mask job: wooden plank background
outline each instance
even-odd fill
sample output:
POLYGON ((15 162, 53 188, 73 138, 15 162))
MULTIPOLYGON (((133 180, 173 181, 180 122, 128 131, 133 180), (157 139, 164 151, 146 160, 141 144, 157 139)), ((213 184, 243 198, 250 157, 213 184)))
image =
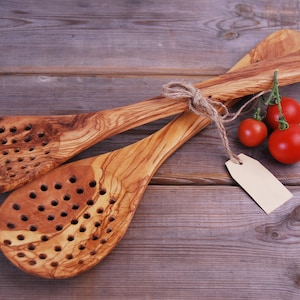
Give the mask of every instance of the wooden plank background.
MULTIPOLYGON (((274 173, 295 195, 291 200, 268 216, 232 181, 224 166, 226 156, 215 128, 212 124, 187 143, 165 162, 154 177, 123 240, 107 258, 93 269, 77 277, 65 280, 47 280, 33 277, 15 268, 0 253, 0 299, 224 299, 299 299, 300 295, 300 207, 300 165, 286 166, 278 164, 269 156, 265 145, 258 149, 245 149, 239 144, 236 135, 238 122, 228 125, 228 134, 233 150, 238 153, 243 152, 258 159, 274 173)), ((299 29, 300 22, 299 1, 191 0, 180 1, 136 0, 91 0, 15 1, 0 0, 0 93, 1 115, 17 115, 28 114, 39 115, 81 113, 126 105, 160 94, 162 85, 174 79, 184 79, 197 82, 225 72, 254 46, 270 33, 283 28, 299 29)), ((129 131, 101 142, 72 160, 103 153, 137 141, 162 127, 170 119, 165 119, 129 131)), ((282 93, 299 98, 300 84, 282 88, 282 93)), ((1 202, 5 200, 7 193, 0 196, 1 202)))

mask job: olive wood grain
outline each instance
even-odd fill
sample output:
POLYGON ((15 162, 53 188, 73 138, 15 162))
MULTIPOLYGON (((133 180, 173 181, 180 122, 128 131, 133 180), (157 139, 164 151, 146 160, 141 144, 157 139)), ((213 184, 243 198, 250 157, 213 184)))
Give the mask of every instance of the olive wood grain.
MULTIPOLYGON (((39 276, 49 278, 65 278, 74 276, 94 266, 106 256, 118 243, 125 233, 145 190, 151 178, 161 164, 179 147, 210 122, 207 118, 197 116, 191 112, 187 112, 178 117, 156 133, 136 143, 115 151, 64 165, 13 192, 2 205, 0 212, 0 245, 3 252, 13 264, 26 272, 39 276)), ((269 88, 273 79, 270 73, 268 87, 269 88)))
MULTIPOLYGON (((187 99, 172 100, 159 96, 154 98, 123 107, 91 113, 87 113, 75 115, 51 116, 7 116, 0 118, 0 164, 4 167, 0 168, 0 192, 7 192, 26 183, 56 167, 77 154, 104 139, 130 129, 155 120, 180 113, 188 108, 187 99)), ((300 63, 300 46, 297 42, 300 38, 300 32, 289 30, 281 30, 271 35, 264 40, 260 50, 267 46, 271 53, 276 59, 260 62, 259 52, 255 50, 245 56, 243 63, 239 62, 239 67, 255 62, 252 66, 236 71, 223 75, 201 83, 196 84, 205 95, 221 101, 226 101, 261 91, 269 88, 275 69, 279 69, 279 84, 283 86, 299 81, 300 75, 299 67, 300 63), (279 50, 284 50, 290 44, 289 55, 284 57, 279 50), (280 41, 280 48, 274 47, 274 40, 280 41), (249 59, 254 56, 254 60, 249 59), (278 50, 274 52, 274 48, 278 50)))

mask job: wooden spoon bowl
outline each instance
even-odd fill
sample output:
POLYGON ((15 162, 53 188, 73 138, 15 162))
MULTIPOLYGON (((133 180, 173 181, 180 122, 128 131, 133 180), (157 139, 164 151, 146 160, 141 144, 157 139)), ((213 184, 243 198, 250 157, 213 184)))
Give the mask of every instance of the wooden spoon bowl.
POLYGON ((13 192, 3 203, 0 213, 0 245, 3 252, 16 266, 29 273, 48 278, 68 278, 79 274, 94 266, 106 256, 118 243, 125 233, 151 178, 161 163, 181 145, 202 128, 209 124, 209 119, 199 117, 192 113, 188 113, 188 119, 184 114, 154 134, 136 143, 109 153, 71 163, 61 166, 13 192))
POLYGON ((0 118, 0 163, 4 166, 0 171, 0 192, 4 192, 9 191, 26 183, 56 167, 77 154, 104 139, 142 124, 172 115, 180 113, 188 107, 186 100, 179 101, 157 97, 156 99, 147 100, 131 105, 119 108, 90 113, 75 115, 49 116, 9 116, 0 118))

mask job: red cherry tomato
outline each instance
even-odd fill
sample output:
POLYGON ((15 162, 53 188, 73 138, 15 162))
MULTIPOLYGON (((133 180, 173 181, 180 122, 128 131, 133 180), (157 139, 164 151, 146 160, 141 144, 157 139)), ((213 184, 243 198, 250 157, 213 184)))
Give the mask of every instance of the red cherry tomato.
POLYGON ((273 131, 269 138, 268 145, 269 150, 272 156, 278 161, 285 164, 292 164, 300 161, 300 124, 290 124, 288 129, 284 130, 277 129, 273 131))
POLYGON ((251 118, 250 118, 243 120, 240 124, 238 130, 238 137, 240 141, 244 146, 251 147, 255 147, 259 145, 266 139, 268 132, 267 127, 264 122, 251 118))
MULTIPOLYGON (((300 122, 300 105, 295 99, 288 97, 282 97, 281 101, 282 113, 288 124, 294 124, 292 123, 299 124, 300 122)), ((278 122, 279 118, 278 104, 273 104, 275 105, 270 105, 267 107, 267 111, 266 120, 272 129, 277 129, 279 124, 278 122)))

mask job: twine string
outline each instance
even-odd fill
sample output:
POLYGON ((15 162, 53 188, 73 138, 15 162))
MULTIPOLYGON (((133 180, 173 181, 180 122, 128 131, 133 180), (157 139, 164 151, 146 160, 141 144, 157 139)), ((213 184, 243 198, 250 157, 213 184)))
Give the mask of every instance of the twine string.
POLYGON ((200 89, 194 87, 191 83, 187 82, 171 82, 163 86, 163 96, 174 99, 185 98, 189 99, 189 109, 196 114, 200 116, 204 116, 212 120, 216 125, 220 136, 228 156, 230 160, 236 163, 240 164, 242 163, 239 157, 231 150, 226 130, 224 124, 232 121, 236 119, 248 105, 258 99, 262 94, 267 92, 262 92, 248 100, 236 113, 230 114, 225 104, 219 101, 214 100, 208 97, 203 96, 200 89), (221 109, 222 115, 218 114, 221 109))

